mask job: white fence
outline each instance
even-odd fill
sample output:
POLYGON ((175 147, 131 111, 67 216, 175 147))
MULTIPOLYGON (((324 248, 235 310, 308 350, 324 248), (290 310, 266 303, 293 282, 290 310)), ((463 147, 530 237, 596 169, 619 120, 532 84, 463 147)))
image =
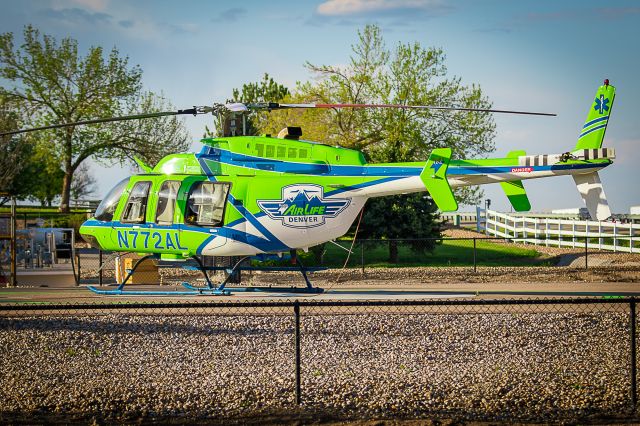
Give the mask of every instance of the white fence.
POLYGON ((578 220, 516 216, 483 209, 477 207, 477 226, 478 232, 483 232, 488 235, 512 239, 516 242, 528 243, 538 245, 579 248, 584 246, 586 240, 588 248, 618 252, 640 253, 640 224, 578 220))

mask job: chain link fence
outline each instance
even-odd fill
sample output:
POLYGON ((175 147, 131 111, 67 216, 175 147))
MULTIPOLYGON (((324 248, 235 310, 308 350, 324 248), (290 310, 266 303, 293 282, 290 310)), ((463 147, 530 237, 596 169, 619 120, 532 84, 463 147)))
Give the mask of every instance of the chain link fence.
MULTIPOLYGON (((16 281, 28 284, 41 284, 43 279, 37 277, 43 273, 63 276, 68 274, 70 282, 77 281, 75 267, 78 230, 81 225, 88 217, 89 212, 62 213, 52 210, 21 210, 16 215, 15 265, 17 272, 21 277, 16 281)), ((0 209, 0 283, 9 282, 9 272, 11 268, 11 239, 9 230, 11 226, 11 218, 10 213, 0 209)))
MULTIPOLYGON (((640 254, 606 252, 578 247, 571 249, 525 245, 501 238, 459 238, 445 237, 437 239, 354 240, 341 240, 310 248, 308 252, 299 254, 298 259, 307 267, 326 267, 334 270, 334 274, 343 274, 341 279, 359 280, 367 277, 385 279, 401 268, 410 268, 411 275, 450 280, 509 278, 518 281, 542 277, 558 279, 595 280, 622 281, 637 280, 640 275, 640 254)), ((118 284, 141 256, 127 254, 104 252, 94 249, 77 249, 75 262, 78 270, 79 284, 118 284)), ((156 260, 148 260, 136 270, 131 279, 133 284, 158 284, 177 285, 184 281, 204 281, 201 272, 190 270, 196 264, 189 260, 185 262, 164 262, 156 260)), ((291 265, 290 255, 274 256, 251 261, 256 265, 281 266, 291 265)), ((228 264, 228 258, 204 257, 204 262, 211 266, 220 266, 228 264)), ((249 272, 242 272, 243 279, 253 282, 257 280, 268 281, 264 276, 249 272)), ((223 279, 224 271, 211 274, 213 281, 223 279)), ((282 279, 283 274, 276 275, 277 279, 282 279)))
POLYGON ((152 303, 138 302, 54 305, 0 304, 0 378, 0 418, 7 422, 22 419, 49 421, 72 418, 84 421, 135 421, 143 419, 215 419, 220 422, 247 422, 268 418, 276 422, 327 419, 425 418, 458 421, 577 422, 592 421, 637 420, 636 358, 637 332, 636 300, 632 298, 558 298, 502 300, 446 299, 399 301, 319 301, 312 298, 299 301, 152 303))

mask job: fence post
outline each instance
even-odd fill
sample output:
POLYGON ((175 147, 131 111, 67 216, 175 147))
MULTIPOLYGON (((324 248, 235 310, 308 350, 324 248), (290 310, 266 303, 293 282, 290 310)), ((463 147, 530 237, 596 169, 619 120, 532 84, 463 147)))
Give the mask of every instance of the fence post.
POLYGON ((545 218, 545 246, 548 247, 549 245, 549 219, 547 218, 545 218))
MULTIPOLYGON (((79 253, 78 252, 75 256, 75 261, 77 268, 76 285, 77 287, 80 283, 81 279, 81 258, 79 253)), ((72 263, 73 261, 73 256, 72 258, 72 263)))
POLYGON ((477 262, 476 241, 476 237, 474 237, 473 240, 473 263, 474 273, 477 272, 477 262))
POLYGON ((301 405, 301 387, 300 364, 300 307, 299 302, 297 299, 294 303, 295 334, 295 393, 296 405, 301 405))
POLYGON ((16 200, 14 196, 12 196, 11 201, 11 208, 10 231, 10 256, 11 260, 10 267, 10 276, 9 287, 17 287, 17 228, 16 205, 16 200))
POLYGON ((630 305, 630 346, 631 354, 630 373, 631 389, 630 387, 631 395, 632 408, 635 412, 637 404, 636 366, 636 303, 635 298, 631 298, 630 305))
POLYGON ((103 263, 103 253, 101 249, 99 249, 99 254, 98 258, 99 264, 98 275, 99 273, 98 280, 99 286, 102 286, 103 284, 103 269, 102 271, 103 263))
POLYGON ((585 239, 585 259, 585 270, 588 270, 588 239, 585 239))
POLYGON ((365 240, 361 240, 361 272, 363 277, 365 273, 364 250, 365 240))

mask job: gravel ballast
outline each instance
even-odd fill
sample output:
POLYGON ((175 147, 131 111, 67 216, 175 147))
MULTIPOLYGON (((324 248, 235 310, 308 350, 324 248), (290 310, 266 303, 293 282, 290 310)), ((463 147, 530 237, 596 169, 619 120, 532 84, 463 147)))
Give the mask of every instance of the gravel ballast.
POLYGON ((233 419, 302 411, 327 414, 338 418, 441 417, 457 419, 543 421, 618 415, 628 410, 630 402, 628 314, 613 312, 556 313, 552 312, 457 314, 413 314, 381 312, 369 307, 366 312, 332 315, 303 310, 301 323, 302 375, 302 407, 294 407, 294 320, 287 315, 234 315, 157 315, 51 316, 0 318, 0 414, 9 415, 52 414, 94 416, 113 420, 166 417, 233 419))

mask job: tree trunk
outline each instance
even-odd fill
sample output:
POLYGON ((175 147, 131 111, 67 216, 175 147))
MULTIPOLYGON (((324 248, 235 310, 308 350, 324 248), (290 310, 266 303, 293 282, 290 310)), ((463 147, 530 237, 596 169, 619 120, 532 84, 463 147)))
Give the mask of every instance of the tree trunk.
POLYGON ((68 126, 65 144, 64 169, 65 174, 63 180, 60 206, 58 211, 68 213, 70 210, 70 191, 74 170, 72 166, 72 138, 73 128, 68 126))
POLYGON ((396 241, 390 240, 389 243, 389 262, 392 263, 397 264, 398 262, 398 242, 396 241))
POLYGON ((72 171, 66 171, 63 180, 63 184, 61 196, 61 200, 59 208, 59 211, 67 213, 70 211, 70 193, 71 183, 73 176, 72 171))

